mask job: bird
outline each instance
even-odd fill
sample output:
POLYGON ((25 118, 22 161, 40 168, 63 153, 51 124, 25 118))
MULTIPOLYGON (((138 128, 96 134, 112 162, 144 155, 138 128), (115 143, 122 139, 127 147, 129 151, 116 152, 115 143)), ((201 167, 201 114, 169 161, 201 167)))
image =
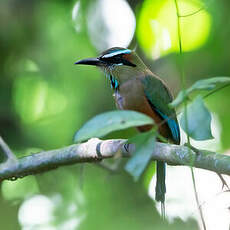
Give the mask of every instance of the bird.
MULTIPOLYGON (((120 47, 114 47, 108 49, 101 53, 98 57, 79 60, 74 64, 91 65, 100 67, 107 77, 109 78, 111 86, 115 94, 113 94, 117 108, 121 110, 132 110, 149 115, 154 121, 154 123, 157 127, 159 134, 165 138, 169 143, 180 144, 180 131, 175 109, 170 107, 169 104, 173 99, 171 92, 162 79, 152 72, 144 63, 134 50, 120 47)), ((155 200, 161 202, 163 209, 165 201, 166 187, 165 181, 166 177, 166 163, 163 161, 157 161, 156 172, 155 200)), ((152 125, 144 125, 137 128, 139 132, 144 132, 149 131, 152 127, 152 125)))

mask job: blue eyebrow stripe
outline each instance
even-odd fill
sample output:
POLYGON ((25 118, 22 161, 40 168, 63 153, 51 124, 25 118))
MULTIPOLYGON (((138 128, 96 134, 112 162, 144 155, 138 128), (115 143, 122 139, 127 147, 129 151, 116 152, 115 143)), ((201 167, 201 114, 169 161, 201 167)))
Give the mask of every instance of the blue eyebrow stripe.
POLYGON ((132 52, 131 50, 127 49, 123 50, 117 50, 111 51, 111 53, 103 55, 103 58, 107 58, 115 56, 121 54, 128 54, 132 52))

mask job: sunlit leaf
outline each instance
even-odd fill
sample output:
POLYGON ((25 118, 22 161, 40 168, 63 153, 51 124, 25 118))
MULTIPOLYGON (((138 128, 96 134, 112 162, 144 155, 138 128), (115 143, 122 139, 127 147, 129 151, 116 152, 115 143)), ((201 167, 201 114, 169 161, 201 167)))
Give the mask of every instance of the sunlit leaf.
POLYGON ((151 131, 148 132, 144 133, 142 133, 129 140, 129 143, 135 143, 136 149, 132 157, 127 163, 125 167, 125 170, 131 174, 136 182, 147 166, 149 161, 150 161, 152 153, 154 148, 155 142, 155 133, 151 131))
MULTIPOLYGON (((153 58, 158 58, 163 55, 173 52, 179 52, 178 42, 177 25, 177 16, 175 10, 175 2, 171 0, 154 0, 145 0, 141 5, 140 11, 138 16, 138 20, 136 33, 139 44, 141 48, 143 48, 147 55, 153 58)), ((207 10, 204 9, 192 17, 187 17, 182 19, 180 25, 183 36, 183 51, 189 51, 194 50, 202 46, 206 42, 210 32, 211 24, 211 16, 207 10)), ((186 15, 196 11, 202 7, 204 1, 198 0, 194 1, 188 0, 180 0, 179 6, 179 10, 181 15, 186 15)))
POLYGON ((141 126, 144 125, 153 124, 153 120, 149 117, 141 113, 125 110, 127 111, 112 111, 101 114, 96 116, 90 120, 85 124, 83 126, 75 135, 74 140, 74 142, 81 142, 93 137, 101 137, 111 132, 124 129, 131 127, 141 126))
POLYGON ((199 80, 192 85, 191 87, 184 91, 180 91, 180 92, 176 98, 171 104, 170 102, 170 106, 175 107, 182 103, 188 96, 188 95, 194 91, 199 90, 211 90, 213 89, 218 85, 216 84, 225 83, 227 84, 230 83, 230 77, 213 77, 215 78, 211 78, 200 80, 199 80))
POLYGON ((211 115, 207 108, 205 106, 201 97, 202 96, 198 96, 193 102, 193 103, 189 104, 187 108, 187 117, 185 111, 183 113, 181 119, 181 126, 184 131, 191 137, 196 140, 203 140, 212 139, 213 137, 211 133, 211 115))

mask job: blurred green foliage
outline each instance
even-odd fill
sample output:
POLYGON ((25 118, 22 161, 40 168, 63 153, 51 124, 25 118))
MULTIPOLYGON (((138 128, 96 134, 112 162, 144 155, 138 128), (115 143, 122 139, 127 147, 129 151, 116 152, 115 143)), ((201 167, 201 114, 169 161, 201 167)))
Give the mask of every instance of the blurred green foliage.
MULTIPOLYGON (((170 0, 160 1, 161 0, 150 1, 145 0, 143 4, 142 8, 140 12, 138 23, 137 36, 138 40, 145 51, 150 57, 159 57, 159 55, 171 53, 173 51, 179 51, 178 43, 177 22, 177 16, 175 13, 175 2, 170 0)), ((211 17, 205 8, 197 14, 187 17, 183 17, 181 21, 181 33, 183 37, 183 51, 191 51, 203 45, 206 41, 208 37, 210 31, 211 21, 211 17)), ((199 0, 193 1, 188 0, 179 1, 180 5, 179 8, 179 12, 181 16, 189 15, 194 12, 203 7, 204 2, 199 0)))
MULTIPOLYGON (((0 133, 7 142, 19 156, 33 152, 37 149, 45 149, 58 148, 72 143, 74 132, 80 128, 85 122, 95 115, 115 108, 109 88, 104 76, 97 69, 86 67, 76 68, 73 63, 80 58, 95 56, 99 53, 91 43, 87 25, 87 9, 93 1, 81 1, 80 14, 77 20, 72 20, 72 11, 76 2, 55 0, 51 1, 19 0, 1 0, 0 6, 0 133), (80 29, 76 31, 76 22, 80 29)), ((0 229, 14 230, 26 228, 21 221, 19 224, 18 213, 23 202, 34 195, 42 194, 50 198, 54 205, 54 217, 48 228, 41 225, 35 229, 76 229, 64 227, 67 221, 75 218, 79 219, 78 229, 154 229, 197 229, 197 223, 192 218, 185 222, 176 218, 172 224, 162 221, 154 206, 154 202, 148 196, 148 183, 153 172, 152 164, 138 183, 134 183, 130 176, 121 170, 119 174, 113 175, 91 164, 85 166, 83 173, 81 166, 77 165, 66 167, 40 175, 32 176, 13 182, 5 182, 1 183, 0 208, 0 229)), ((210 28, 206 28, 208 24, 204 24, 205 37, 193 50, 184 54, 187 79, 187 87, 200 78, 219 76, 230 76, 229 58, 230 48, 229 44, 230 28, 229 12, 230 2, 226 0, 220 2, 215 0, 207 2, 202 2, 209 16, 210 28)), ((143 26, 143 14, 149 1, 130 0, 129 4, 137 17, 137 33, 133 38, 131 46, 137 46, 137 51, 151 69, 165 80, 176 95, 180 86, 178 53, 172 53, 175 49, 169 50, 165 56, 161 57, 165 52, 157 54, 160 58, 156 60, 148 59, 145 55, 150 56, 149 43, 144 43, 149 35, 143 26)), ((222 130, 221 135, 221 142, 223 151, 229 148, 230 126, 229 87, 207 98, 206 103, 209 109, 218 115, 222 130)), ((132 136, 135 130, 129 130, 116 133, 107 137, 124 138, 132 136)), ((107 36, 106 31, 100 30, 98 35, 107 36)), ((152 0, 153 4, 159 4, 158 0, 152 0)))

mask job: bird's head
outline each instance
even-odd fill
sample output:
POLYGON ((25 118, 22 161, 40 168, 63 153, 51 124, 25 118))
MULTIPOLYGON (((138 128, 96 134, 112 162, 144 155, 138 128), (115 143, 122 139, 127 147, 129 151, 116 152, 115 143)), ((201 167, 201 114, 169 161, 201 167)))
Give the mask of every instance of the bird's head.
POLYGON ((148 69, 142 61, 135 52, 129 49, 127 49, 119 47, 115 47, 107 50, 103 52, 96 58, 90 58, 81 60, 76 62, 75 64, 93 65, 101 68, 109 78, 111 83, 111 87, 114 89, 118 89, 119 85, 132 78, 144 76, 148 70, 148 69))

